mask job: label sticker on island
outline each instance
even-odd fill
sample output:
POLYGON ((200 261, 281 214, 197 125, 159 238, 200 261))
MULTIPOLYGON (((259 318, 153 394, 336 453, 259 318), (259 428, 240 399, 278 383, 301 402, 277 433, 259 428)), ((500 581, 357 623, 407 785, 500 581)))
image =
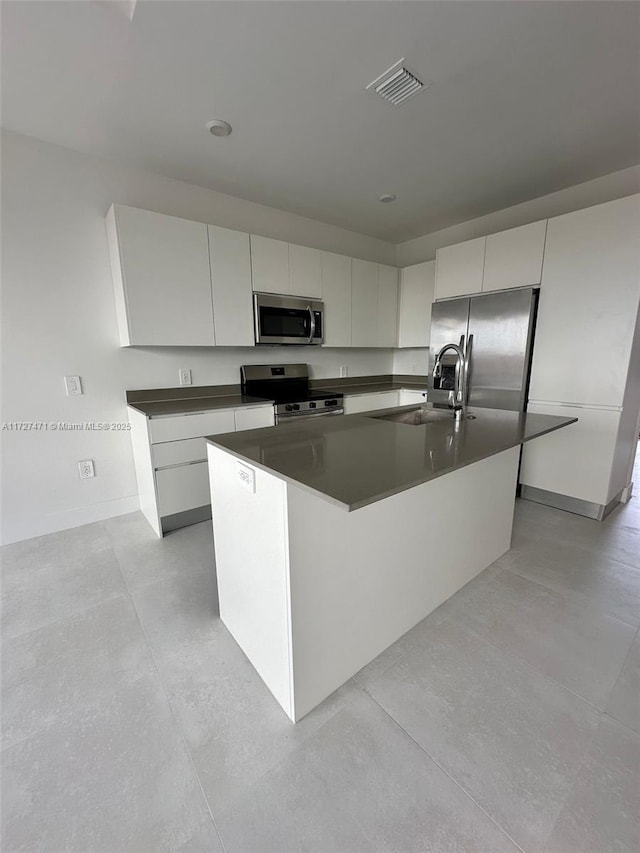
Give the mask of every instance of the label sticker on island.
POLYGON ((238 463, 238 478, 241 486, 251 493, 255 493, 255 470, 241 463, 238 463))

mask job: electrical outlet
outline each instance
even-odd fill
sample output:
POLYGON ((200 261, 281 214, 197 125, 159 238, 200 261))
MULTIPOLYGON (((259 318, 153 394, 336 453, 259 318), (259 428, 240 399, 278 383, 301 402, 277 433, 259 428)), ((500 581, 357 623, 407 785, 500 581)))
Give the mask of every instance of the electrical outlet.
POLYGON ((68 396, 82 395, 83 393, 81 380, 80 376, 65 376, 64 378, 67 397, 68 396))
POLYGON ((95 473, 93 460, 84 460, 77 462, 78 466, 80 479, 87 479, 95 477, 95 473))
POLYGON ((340 369, 340 378, 344 378, 348 376, 348 366, 346 365, 341 365, 339 371, 340 369))
POLYGON ((243 487, 252 493, 255 493, 255 470, 242 464, 238 464, 238 477, 240 482, 243 487))
POLYGON ((179 369, 179 379, 180 385, 192 385, 191 369, 179 369))

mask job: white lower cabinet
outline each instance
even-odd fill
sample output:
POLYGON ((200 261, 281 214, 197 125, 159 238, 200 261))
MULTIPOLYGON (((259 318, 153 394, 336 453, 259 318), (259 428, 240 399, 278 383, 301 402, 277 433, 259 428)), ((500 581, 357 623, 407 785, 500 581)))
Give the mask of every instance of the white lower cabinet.
POLYGON ((229 409, 149 418, 137 410, 129 407, 129 419, 132 427, 131 434, 141 510, 158 536, 172 529, 209 518, 210 495, 206 440, 204 436, 274 426, 274 409, 271 403, 260 405, 229 409))
POLYGON ((536 413, 578 418, 578 422, 524 445, 520 478, 522 485, 605 507, 614 496, 611 492, 611 477, 621 412, 612 410, 530 403, 527 410, 531 413, 536 413))
POLYGON ((235 430, 234 410, 223 410, 165 417, 151 418, 149 426, 150 437, 152 443, 171 441, 227 432, 231 432, 235 430))
POLYGON ((375 410, 395 407, 399 405, 399 390, 351 395, 344 396, 344 411, 346 415, 375 410))
POLYGON ((208 474, 208 465, 206 461, 194 463, 156 470, 156 480, 158 500, 158 508, 161 518, 207 505, 210 501, 208 474))
POLYGON ((421 404, 426 402, 426 390, 422 391, 410 389, 401 389, 399 393, 399 405, 401 406, 415 404, 421 404))
POLYGON ((274 426, 274 408, 270 403, 268 406, 263 406, 251 408, 236 409, 234 414, 235 418, 235 430, 238 431, 274 426))
POLYGON ((204 437, 181 440, 169 441, 151 445, 153 465, 155 469, 205 460, 207 456, 206 449, 206 441, 204 437))

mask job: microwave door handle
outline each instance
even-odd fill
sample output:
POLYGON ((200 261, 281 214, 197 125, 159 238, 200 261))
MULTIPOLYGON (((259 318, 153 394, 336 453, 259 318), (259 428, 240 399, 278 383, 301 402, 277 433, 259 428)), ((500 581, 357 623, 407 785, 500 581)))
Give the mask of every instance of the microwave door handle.
POLYGON ((312 310, 311 306, 306 306, 309 313, 310 323, 310 328, 309 339, 308 343, 311 344, 315 335, 316 327, 315 316, 312 310))

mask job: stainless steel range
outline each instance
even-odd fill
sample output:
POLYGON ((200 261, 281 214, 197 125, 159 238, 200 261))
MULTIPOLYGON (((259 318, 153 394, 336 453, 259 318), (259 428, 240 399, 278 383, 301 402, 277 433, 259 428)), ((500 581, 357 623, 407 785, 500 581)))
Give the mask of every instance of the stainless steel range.
POLYGON ((285 365, 245 365, 241 367, 241 382, 243 393, 255 397, 262 397, 275 400, 275 424, 294 418, 305 418, 343 414, 343 394, 332 390, 310 390, 308 366, 304 364, 287 364, 285 365))

